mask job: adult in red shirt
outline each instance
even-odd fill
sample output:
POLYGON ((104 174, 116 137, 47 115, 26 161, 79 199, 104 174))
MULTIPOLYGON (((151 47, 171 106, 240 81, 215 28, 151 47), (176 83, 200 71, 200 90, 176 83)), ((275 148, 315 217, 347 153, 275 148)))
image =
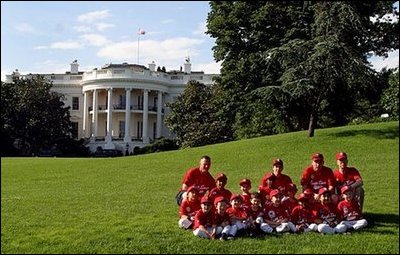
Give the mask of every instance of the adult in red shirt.
POLYGON ((183 178, 182 185, 176 197, 177 202, 179 206, 184 198, 186 198, 186 191, 188 187, 192 186, 196 187, 199 191, 199 200, 206 194, 208 195, 209 191, 216 186, 215 180, 209 172, 211 165, 211 160, 209 156, 201 156, 200 163, 198 167, 191 168, 187 170, 183 178))
POLYGON ((337 190, 339 191, 344 186, 349 186, 354 192, 355 197, 360 207, 361 211, 363 210, 364 196, 363 181, 361 176, 359 172, 356 168, 352 167, 348 167, 348 158, 346 152, 340 152, 336 154, 336 162, 339 168, 334 171, 334 175, 336 183, 337 190))
POLYGON ((311 156, 312 161, 311 165, 310 165, 303 170, 300 182, 302 186, 303 190, 310 189, 313 191, 315 199, 319 201, 319 197, 318 193, 320 188, 326 187, 331 194, 332 201, 336 204, 338 200, 338 196, 334 194, 335 188, 335 181, 332 169, 328 167, 324 166, 324 158, 322 153, 316 153, 311 156))
POLYGON ((283 166, 283 162, 281 159, 277 158, 272 161, 272 173, 273 177, 269 174, 271 173, 266 173, 262 179, 261 178, 259 189, 260 190, 264 189, 266 187, 270 186, 271 190, 274 189, 278 189, 281 193, 282 195, 287 196, 287 191, 289 187, 289 185, 293 183, 291 179, 288 175, 283 174, 282 172, 284 168, 283 166))

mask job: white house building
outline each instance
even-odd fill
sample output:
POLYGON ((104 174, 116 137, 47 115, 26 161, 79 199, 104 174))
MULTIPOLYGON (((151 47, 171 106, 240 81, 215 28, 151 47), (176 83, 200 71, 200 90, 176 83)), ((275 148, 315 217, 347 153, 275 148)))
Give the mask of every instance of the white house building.
MULTIPOLYGON (((164 72, 156 72, 156 64, 153 62, 146 67, 142 65, 124 63, 120 64, 108 64, 98 69, 96 68, 90 71, 82 72, 78 70, 79 65, 76 59, 71 64, 71 70, 63 74, 39 74, 53 82, 53 90, 65 95, 65 104, 70 107, 71 120, 74 126, 74 135, 77 139, 86 138, 91 151, 94 152, 99 146, 105 149, 115 149, 132 152, 135 146, 143 147, 158 137, 167 137, 171 136, 164 123, 164 118, 170 113, 165 103, 175 101, 178 95, 182 93, 186 84, 192 79, 211 86, 215 74, 206 74, 202 71, 191 71, 190 59, 186 59, 183 70, 164 72)), ((36 74, 20 75, 17 70, 13 74, 6 76, 6 82, 12 82, 12 75, 18 75, 28 78, 36 74)))

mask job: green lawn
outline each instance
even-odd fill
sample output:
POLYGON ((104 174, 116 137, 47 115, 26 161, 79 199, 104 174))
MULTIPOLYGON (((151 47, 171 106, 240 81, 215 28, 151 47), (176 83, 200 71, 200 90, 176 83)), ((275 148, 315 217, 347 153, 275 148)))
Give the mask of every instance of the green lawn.
POLYGON ((308 139, 306 131, 245 140, 184 150, 118 158, 1 158, 1 253, 235 253, 239 254, 256 253, 399 253, 399 122, 381 123, 316 130, 316 136, 308 139), (227 187, 233 192, 239 192, 239 179, 246 177, 251 179, 254 191, 265 172, 270 170, 271 160, 275 157, 283 158, 285 171, 298 186, 302 169, 309 164, 311 154, 318 151, 325 155, 325 164, 335 169, 335 154, 338 150, 347 152, 350 166, 355 166, 362 175, 366 192, 364 211, 369 224, 368 228, 350 235, 321 235, 316 233, 269 236, 262 238, 241 238, 227 242, 203 240, 195 237, 192 233, 178 228, 178 209, 174 197, 181 184, 183 174, 189 167, 196 166, 202 155, 209 155, 212 159, 211 173, 225 172, 228 177, 227 187))

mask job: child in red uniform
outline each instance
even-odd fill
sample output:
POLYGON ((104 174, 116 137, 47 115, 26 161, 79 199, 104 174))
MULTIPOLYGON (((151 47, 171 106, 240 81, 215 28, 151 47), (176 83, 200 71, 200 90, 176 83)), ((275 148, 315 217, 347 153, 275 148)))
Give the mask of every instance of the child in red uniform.
POLYGON ((355 199, 354 198, 353 190, 348 186, 344 186, 341 188, 341 192, 344 198, 344 200, 338 203, 338 210, 340 214, 342 221, 339 225, 343 224, 347 226, 348 230, 351 229, 358 230, 358 229, 366 227, 368 223, 367 223, 366 219, 363 219, 363 216, 359 205, 355 199))
POLYGON ((198 237, 210 239, 214 239, 217 234, 217 227, 215 221, 215 216, 213 208, 213 202, 207 197, 209 196, 203 196, 201 200, 201 210, 198 211, 195 216, 194 225, 193 230, 194 228, 193 234, 198 237))
POLYGON ((183 200, 183 201, 180 206, 179 210, 179 214, 180 218, 178 223, 179 227, 186 229, 192 228, 192 222, 194 221, 194 217, 197 212, 197 211, 201 209, 200 205, 200 201, 198 199, 198 193, 199 193, 198 189, 192 186, 188 188, 187 193, 187 198, 183 200))
POLYGON ((240 195, 242 199, 242 205, 241 203, 242 208, 246 211, 250 208, 251 204, 251 182, 250 180, 245 178, 246 179, 242 179, 239 184, 240 184, 241 193, 240 195))
POLYGON ((241 205, 242 205, 242 199, 240 195, 233 194, 230 201, 231 201, 231 207, 228 208, 227 211, 230 216, 231 223, 232 223, 230 231, 228 238, 230 240, 234 238, 237 234, 238 231, 242 232, 248 228, 247 215, 246 211, 245 211, 241 205))
POLYGON ((226 240, 229 234, 231 228, 230 221, 230 217, 226 210, 228 208, 228 204, 226 199, 222 196, 219 196, 214 199, 215 211, 215 219, 217 227, 217 233, 221 233, 221 235, 218 240, 224 241, 226 240))
POLYGON ((298 198, 299 204, 298 206, 294 207, 294 208, 291 214, 291 219, 294 224, 295 224, 297 231, 295 232, 302 232, 306 233, 312 231, 317 231, 317 225, 318 224, 314 223, 315 217, 315 213, 310 203, 310 200, 311 196, 307 194, 303 193, 301 193, 298 198))
POLYGON ((227 202, 228 201, 229 201, 232 194, 229 190, 225 188, 225 187, 227 183, 227 176, 223 173, 218 173, 216 177, 216 187, 210 190, 209 195, 210 199, 211 199, 214 201, 216 197, 221 196, 223 196, 227 202))
POLYGON ((260 227, 263 232, 268 233, 272 233, 275 228, 277 233, 281 233, 291 231, 296 233, 296 228, 294 224, 290 220, 290 214, 286 207, 283 206, 281 202, 282 194, 278 189, 273 189, 270 194, 271 200, 271 204, 266 206, 264 209, 264 221, 260 227))

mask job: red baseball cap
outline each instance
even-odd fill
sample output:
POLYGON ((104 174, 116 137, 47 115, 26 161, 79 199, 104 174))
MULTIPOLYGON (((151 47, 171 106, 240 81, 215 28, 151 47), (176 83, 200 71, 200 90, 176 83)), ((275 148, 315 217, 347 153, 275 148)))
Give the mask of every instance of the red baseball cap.
POLYGON ((318 194, 319 195, 321 195, 327 192, 329 193, 329 190, 325 187, 323 187, 319 189, 318 194))
POLYGON ((280 194, 280 191, 277 189, 275 189, 270 192, 270 197, 273 198, 271 197, 276 196, 280 194))
POLYGON ((249 179, 245 178, 241 180, 239 184, 241 185, 239 186, 247 186, 245 185, 250 186, 251 186, 251 181, 249 179))
POLYGON ((277 158, 278 159, 274 159, 272 162, 272 166, 279 165, 283 166, 283 161, 281 159, 277 158))
POLYGON ((347 191, 352 191, 351 187, 349 186, 342 186, 341 189, 341 193, 343 194, 347 191))
POLYGON ((223 196, 219 196, 215 198, 214 201, 214 205, 218 205, 216 204, 223 201, 226 202, 226 200, 223 196))
POLYGON ((207 196, 203 196, 201 200, 201 204, 211 204, 214 202, 207 196))
POLYGON ((305 201, 309 201, 310 197, 311 196, 304 193, 301 193, 298 198, 298 201, 304 202, 305 201))
POLYGON ((336 160, 342 160, 347 159, 347 154, 344 152, 340 152, 336 154, 336 160))
POLYGON ((191 186, 187 189, 187 193, 192 192, 199 193, 198 187, 197 189, 195 186, 191 186))
POLYGON ((309 196, 313 195, 313 193, 314 193, 312 189, 309 188, 305 190, 304 189, 303 193, 309 196))
POLYGON ((231 199, 230 197, 230 201, 237 199, 240 199, 238 200, 242 201, 242 197, 240 195, 236 194, 232 194, 231 199))
POLYGON ((227 176, 223 173, 218 173, 216 177, 216 180, 225 181, 226 183, 227 179, 227 176))
POLYGON ((313 161, 319 161, 324 159, 324 158, 323 154, 319 153, 314 153, 311 158, 313 161))

